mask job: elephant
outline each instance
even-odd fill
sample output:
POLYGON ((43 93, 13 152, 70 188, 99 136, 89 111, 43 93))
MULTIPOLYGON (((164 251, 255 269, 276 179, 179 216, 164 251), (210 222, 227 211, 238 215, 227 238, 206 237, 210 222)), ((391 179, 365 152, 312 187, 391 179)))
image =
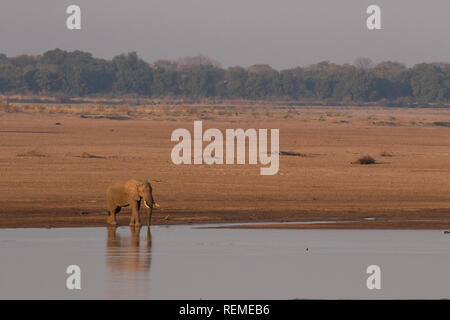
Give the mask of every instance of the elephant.
POLYGON ((139 213, 141 204, 144 204, 147 209, 147 223, 150 227, 153 208, 160 207, 155 201, 152 194, 152 187, 149 181, 140 181, 132 179, 125 183, 114 183, 109 186, 106 193, 108 213, 107 223, 111 225, 117 225, 116 215, 120 212, 123 207, 131 206, 132 214, 130 222, 130 226, 134 226, 138 227, 141 225, 139 213))

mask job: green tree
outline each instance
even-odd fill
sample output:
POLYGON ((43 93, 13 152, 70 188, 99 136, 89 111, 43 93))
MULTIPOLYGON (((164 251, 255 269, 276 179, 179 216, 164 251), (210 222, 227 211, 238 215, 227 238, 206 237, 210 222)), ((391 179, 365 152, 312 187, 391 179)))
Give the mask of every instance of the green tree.
POLYGON ((115 69, 115 80, 113 84, 113 90, 122 93, 135 93, 148 96, 151 95, 151 87, 153 76, 153 72, 149 65, 138 57, 136 52, 133 52, 126 55, 123 54, 113 58, 112 62, 115 69))
POLYGON ((233 67, 226 70, 225 74, 225 78, 227 93, 228 98, 247 98, 246 88, 246 84, 248 77, 248 71, 243 68, 239 67, 233 67))
POLYGON ((420 64, 415 66, 410 72, 410 83, 414 98, 420 103, 425 104, 431 102, 440 102, 445 100, 448 93, 448 87, 446 87, 447 80, 447 76, 440 67, 434 66, 430 64, 420 64))

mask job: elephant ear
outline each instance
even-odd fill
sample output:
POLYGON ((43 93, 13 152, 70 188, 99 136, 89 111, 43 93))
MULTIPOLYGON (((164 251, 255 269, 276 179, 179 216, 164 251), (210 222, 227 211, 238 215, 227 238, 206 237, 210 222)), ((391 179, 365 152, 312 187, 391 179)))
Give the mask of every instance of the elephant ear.
POLYGON ((136 180, 131 180, 126 183, 126 188, 129 196, 131 200, 138 201, 140 200, 140 190, 142 187, 142 183, 136 180))

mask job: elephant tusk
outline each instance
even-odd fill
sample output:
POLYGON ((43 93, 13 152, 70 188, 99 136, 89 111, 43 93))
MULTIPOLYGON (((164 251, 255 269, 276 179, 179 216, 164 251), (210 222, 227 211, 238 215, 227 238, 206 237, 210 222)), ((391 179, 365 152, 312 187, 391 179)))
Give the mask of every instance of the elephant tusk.
POLYGON ((150 207, 144 199, 144 204, 146 208, 150 209, 150 207))

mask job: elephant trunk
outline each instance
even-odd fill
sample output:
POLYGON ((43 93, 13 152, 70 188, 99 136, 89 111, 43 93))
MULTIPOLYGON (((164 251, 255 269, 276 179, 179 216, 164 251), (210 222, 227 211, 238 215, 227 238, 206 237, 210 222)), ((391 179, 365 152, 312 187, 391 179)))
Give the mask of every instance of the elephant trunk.
POLYGON ((155 201, 154 199, 150 188, 149 192, 143 195, 142 199, 144 204, 147 209, 147 223, 149 227, 151 224, 151 220, 152 216, 153 208, 158 208, 159 206, 155 201))

